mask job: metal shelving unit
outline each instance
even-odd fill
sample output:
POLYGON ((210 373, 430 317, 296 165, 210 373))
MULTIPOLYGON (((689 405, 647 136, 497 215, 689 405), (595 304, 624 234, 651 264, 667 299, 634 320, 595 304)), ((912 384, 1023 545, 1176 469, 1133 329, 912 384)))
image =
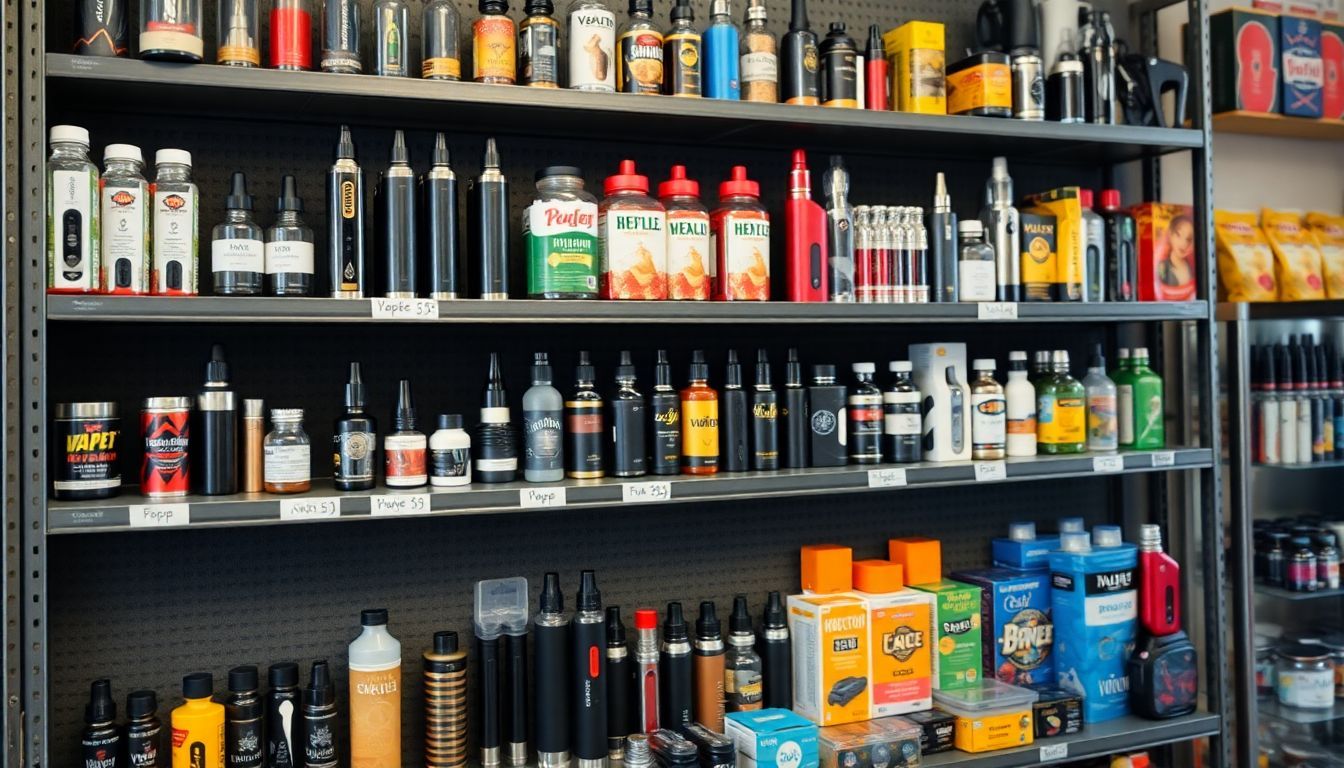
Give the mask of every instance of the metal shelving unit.
POLYGON ((1263 584, 1254 584, 1253 591, 1258 595, 1278 600, 1297 601, 1335 599, 1334 598, 1344 597, 1344 589, 1338 590, 1318 590, 1309 592, 1295 591, 1274 587, 1263 584))
POLYGON ((974 755, 955 752, 947 752, 922 758, 921 765, 936 768, 940 766, 956 766, 960 768, 1017 768, 1021 766, 1051 765, 1099 756, 1132 748, 1136 740, 1152 747, 1203 737, 1212 737, 1218 735, 1220 723, 1216 717, 1208 714, 1197 714, 1171 720, 1155 722, 1131 716, 1097 725, 1085 725, 1080 733, 1066 738, 1045 740, 1029 746, 974 755))

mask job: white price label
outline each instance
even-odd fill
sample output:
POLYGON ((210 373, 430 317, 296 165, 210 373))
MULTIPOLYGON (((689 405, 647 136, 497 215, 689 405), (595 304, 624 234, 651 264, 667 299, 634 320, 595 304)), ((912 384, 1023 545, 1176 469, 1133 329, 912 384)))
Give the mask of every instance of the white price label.
POLYGON ((304 520, 334 518, 340 517, 341 501, 340 497, 320 497, 312 498, 281 499, 280 504, 280 520, 304 520))
POLYGON ((977 304, 978 310, 978 320, 1018 320, 1018 304, 1014 302, 982 302, 977 304))
POLYGON ((439 305, 436 299, 402 299, 372 298, 371 314, 374 319, 407 320, 432 320, 439 318, 439 305))
POLYGON ((869 469, 868 474, 868 488, 879 488, 902 487, 907 485, 906 469, 902 468, 886 468, 884 469, 869 469))
POLYGON ((1043 762, 1049 760, 1060 760, 1068 757, 1068 751, 1069 744, 1066 742, 1042 746, 1040 749, 1039 759, 1043 762))
POLYGON ((370 511, 372 516, 390 516, 424 514, 431 511, 430 494, 392 494, 374 495, 370 497, 370 511))
POLYGON ((520 505, 524 508, 536 508, 561 507, 566 505, 566 487, 558 487, 527 488, 520 490, 520 505))
POLYGON ((983 481, 994 481, 1005 480, 1007 476, 1006 471, 1006 463, 1002 461, 982 461, 974 463, 975 480, 978 482, 983 481))
POLYGON ((160 504, 136 505, 129 506, 129 526, 134 527, 155 527, 188 525, 190 521, 190 509, 188 503, 164 503, 160 504))
POLYGON ((1151 465, 1154 467, 1171 467, 1175 465, 1175 453, 1172 451, 1160 451, 1151 454, 1151 465))
POLYGON ((1120 472, 1124 470, 1124 458, 1119 455, 1093 456, 1093 471, 1097 473, 1109 473, 1120 472))
POLYGON ((658 502, 670 500, 672 495, 671 485, 669 481, 649 481, 651 482, 628 483, 622 483, 622 503, 658 502))

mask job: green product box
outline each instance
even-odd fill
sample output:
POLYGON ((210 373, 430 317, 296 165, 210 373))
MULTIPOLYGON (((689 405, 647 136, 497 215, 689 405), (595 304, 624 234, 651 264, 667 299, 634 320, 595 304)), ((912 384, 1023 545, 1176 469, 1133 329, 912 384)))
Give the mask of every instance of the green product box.
POLYGON ((945 579, 937 582, 909 587, 935 595, 935 622, 937 633, 937 651, 934 655, 934 689, 949 690, 978 685, 982 677, 981 615, 980 611, 981 589, 976 586, 945 579))

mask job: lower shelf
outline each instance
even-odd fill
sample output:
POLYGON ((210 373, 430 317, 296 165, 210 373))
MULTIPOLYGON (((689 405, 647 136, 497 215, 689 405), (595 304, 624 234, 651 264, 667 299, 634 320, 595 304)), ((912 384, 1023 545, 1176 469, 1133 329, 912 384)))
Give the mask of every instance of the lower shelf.
POLYGON ((1344 589, 1328 590, 1320 590, 1309 592, 1289 590, 1257 583, 1253 590, 1260 596, 1289 601, 1297 601, 1344 597, 1344 589))
POLYGON ((316 482, 310 492, 285 497, 263 493, 226 496, 190 496, 173 499, 150 499, 127 493, 105 501, 48 501, 47 530, 51 534, 210 526, 239 526, 378 517, 429 515, 481 515, 570 506, 613 506, 631 503, 703 502, 807 494, 838 493, 913 487, 928 487, 1208 468, 1212 465, 1212 452, 1206 448, 1178 448, 1170 450, 1032 457, 1004 461, 928 463, 719 474, 705 477, 684 476, 620 478, 547 484, 515 483, 492 485, 478 483, 458 489, 393 491, 387 488, 340 494, 325 480, 316 482))
POLYGON ((928 756, 920 763, 927 768, 938 766, 957 766, 961 768, 1010 768, 1051 764, 1104 755, 1116 752, 1139 750, 1219 734, 1220 718, 1217 714, 1196 713, 1185 717, 1162 721, 1154 721, 1132 716, 1084 727, 1081 732, 1070 737, 1044 740, 1030 746, 979 754, 952 751, 928 756))
POLYGON ((1337 699, 1334 707, 1327 709, 1309 709, 1284 705, 1274 699, 1270 698, 1258 702, 1257 709, 1259 716, 1272 718, 1296 724, 1308 725, 1332 722, 1336 720, 1344 719, 1344 704, 1337 699))

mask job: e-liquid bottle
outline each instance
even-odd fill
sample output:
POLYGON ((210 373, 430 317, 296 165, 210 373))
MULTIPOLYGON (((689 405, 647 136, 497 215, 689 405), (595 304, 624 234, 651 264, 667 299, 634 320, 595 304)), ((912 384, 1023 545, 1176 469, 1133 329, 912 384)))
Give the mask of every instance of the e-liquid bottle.
POLYGON ((660 183, 658 188, 659 200, 667 211, 667 238, 668 298, 674 300, 709 300, 711 296, 711 277, 708 259, 713 258, 710 235, 710 214, 699 196, 699 182, 688 178, 685 166, 673 165, 669 173, 669 179, 660 183))
POLYGON ((552 0, 528 0, 525 6, 525 17, 518 27, 518 58, 517 77, 519 85, 542 88, 558 88, 560 77, 560 25, 554 17, 554 6, 552 0))
POLYGON ((767 28, 767 13, 765 0, 748 0, 740 50, 741 100, 775 104, 779 99, 779 73, 776 37, 767 28))
POLYGON ((506 0, 479 0, 478 9, 481 14, 472 25, 473 51, 473 78, 474 82, 513 85, 516 78, 516 31, 514 22, 508 15, 508 5, 506 0))
POLYGON ((603 402, 602 396, 595 390, 595 373, 587 351, 580 351, 578 364, 575 370, 575 390, 573 395, 565 401, 566 449, 565 453, 566 475, 571 478, 580 479, 600 478, 605 474, 603 442, 604 433, 603 402))
POLYGON ((402 703, 401 644, 388 630, 388 610, 379 608, 360 611, 361 634, 349 644, 349 719, 351 764, 374 768, 397 768, 401 767, 401 707, 402 703))
POLYGON ((428 439, 429 455, 429 483, 435 487, 458 487, 470 484, 472 475, 470 451, 471 441, 470 437, 463 427, 463 417, 458 414, 439 414, 436 424, 437 429, 428 439))
POLYGON ((361 31, 359 0, 323 0, 321 15, 321 53, 319 63, 320 69, 325 72, 349 74, 358 74, 363 71, 360 47, 361 31))
POLYGON ((615 376, 617 388, 611 400, 612 469, 611 474, 617 477, 634 477, 646 474, 645 437, 645 398, 635 387, 636 375, 630 351, 622 350, 615 376))
POLYGON ((310 681, 303 694, 302 725, 304 756, 304 768, 335 768, 338 763, 338 754, 334 732, 337 716, 334 687, 327 660, 313 661, 310 673, 310 681))
POLYGON ((230 768, 262 768, 266 761, 263 727, 264 706, 259 690, 259 676, 256 666, 238 666, 228 672, 228 692, 225 702, 225 741, 226 765, 230 768))
POLYGON ((727 650, 724 665, 724 691, 726 698, 726 708, 728 712, 754 711, 763 708, 763 664, 761 658, 754 649, 756 641, 746 596, 739 594, 734 597, 733 609, 730 618, 730 632, 727 639, 727 650))
MULTIPOLYGON (((306 0, 275 0, 270 15, 270 67, 281 70, 304 71, 312 69, 312 19, 306 0)), ((359 47, 356 39, 355 48, 359 47)))
POLYGON ((367 490, 374 487, 377 462, 377 431, 375 418, 366 413, 366 395, 359 362, 350 362, 349 382, 345 385, 344 404, 344 413, 335 420, 333 431, 333 482, 336 489, 344 491, 367 490))
POLYGON ((972 458, 978 460, 995 460, 1004 458, 1006 454, 1006 402, 1004 388, 994 379, 995 361, 991 359, 975 359, 972 366, 976 376, 970 383, 970 399, 972 418, 972 458))
POLYGON ((427 461, 427 440, 425 435, 415 429, 415 411, 409 381, 404 379, 399 382, 398 399, 394 422, 395 431, 388 434, 384 441, 385 471, 385 481, 389 488, 424 486, 428 480, 427 461))
POLYGON ((664 58, 663 36, 652 20, 653 0, 629 0, 629 20, 622 26, 617 43, 618 52, 617 91, 624 93, 656 95, 662 93, 664 58))
POLYGON ((852 369, 856 380, 848 395, 847 405, 849 462, 857 464, 876 464, 882 461, 881 439, 884 432, 884 397, 882 391, 874 384, 875 364, 870 362, 853 363, 852 369))
POLYGON ((415 182, 414 172, 411 168, 403 131, 396 130, 391 148, 390 164, 379 185, 377 209, 380 213, 381 253, 385 271, 385 297, 390 298, 415 298, 417 285, 416 264, 417 260, 415 182))
POLYGON ((921 405, 921 395, 912 378, 913 367, 911 361, 891 361, 888 366, 894 380, 883 394, 884 421, 883 426, 883 456, 886 461, 896 463, 913 463, 921 460, 923 428, 921 405))
POLYGON ((245 175, 241 172, 234 172, 231 179, 231 191, 226 200, 225 220, 212 229, 211 256, 212 278, 214 293, 218 295, 257 295, 262 292, 265 267, 264 230, 253 220, 253 201, 247 190, 245 175))
POLYGON ((217 35, 217 64, 240 67, 258 67, 261 62, 258 27, 259 17, 257 0, 223 0, 219 3, 217 35))
POLYGON ((692 360, 689 371, 689 384, 681 392, 681 411, 684 421, 682 433, 681 463, 683 473, 695 475, 717 474, 719 467, 719 426, 718 393, 708 385, 708 367, 702 350, 695 350, 692 354, 692 360))
POLYGON ((997 156, 993 161, 991 178, 986 183, 986 201, 980 217, 984 227, 986 240, 994 249, 996 278, 996 297, 998 301, 1017 302, 1023 300, 1022 289, 1020 213, 1013 205, 1013 183, 1008 174, 1006 158, 997 156))
POLYGON ((957 224, 961 242, 957 266, 959 289, 957 300, 963 302, 994 302, 997 296, 996 281, 996 258, 994 247, 984 240, 984 226, 981 221, 974 219, 964 219, 957 224))
POLYGON ((765 349, 759 349, 757 358, 755 382, 751 395, 751 469, 757 471, 769 471, 778 470, 780 466, 780 457, 778 427, 779 405, 778 394, 772 385, 771 370, 765 349))
POLYGON ((848 460, 846 448, 846 388, 836 381, 835 365, 812 365, 812 376, 808 391, 811 467, 827 467, 844 466, 848 460))
POLYGON ((807 392, 802 383, 802 371, 797 350, 790 347, 787 358, 783 406, 781 412, 783 419, 783 458, 782 465, 786 468, 805 468, 809 466, 810 431, 809 426, 810 419, 807 396, 807 392))
POLYGON ((90 692, 90 699, 85 709, 85 727, 81 736, 82 765, 91 768, 116 768, 120 764, 122 753, 122 734, 116 723, 116 704, 112 697, 110 679, 103 678, 92 682, 90 692))
POLYGON ((335 161, 327 173, 327 203, 329 219, 328 246, 328 258, 331 280, 331 297, 336 298, 363 298, 365 294, 365 240, 364 173, 355 160, 355 148, 348 126, 341 126, 335 161))
POLYGON ((453 300, 459 297, 458 212, 457 178, 450 165, 445 135, 440 131, 436 135, 431 168, 421 179, 421 199, 423 203, 424 240, 427 244, 429 260, 429 285, 430 297, 437 300, 453 300))
MULTIPOLYGON (((1132 448, 1138 450, 1151 450, 1165 447, 1165 420, 1163 379, 1149 367, 1148 349, 1141 347, 1134 350, 1132 365, 1133 438, 1132 448)), ((1302 457, 1299 452, 1298 461, 1306 464, 1310 457, 1302 457)), ((1302 403, 1298 402, 1299 423, 1302 403)))
POLYGON ((50 133, 51 155, 47 164, 47 230, 52 234, 47 239, 47 288, 49 293, 92 293, 101 290, 101 269, 99 171, 96 164, 88 157, 89 135, 87 129, 69 125, 52 126, 50 133))
POLYGON ((485 483, 511 483, 516 477, 518 461, 517 438, 511 423, 511 417, 497 354, 491 352, 487 380, 483 393, 480 421, 474 442, 476 448, 474 462, 475 477, 485 483))
POLYGON ((1037 384, 1038 452, 1044 454, 1065 454, 1082 453, 1086 448, 1086 390, 1083 384, 1069 374, 1069 353, 1063 350, 1056 350, 1051 353, 1052 374, 1037 384))
POLYGON ((205 495, 223 495, 236 493, 238 489, 238 412, 236 394, 229 389, 228 377, 229 373, 222 344, 213 344, 210 360, 207 364, 204 386, 196 399, 196 424, 192 429, 195 444, 202 447, 195 453, 196 463, 190 476, 198 484, 197 491, 205 495))
POLYGON ((694 722, 703 725, 716 733, 722 733, 724 729, 726 672, 725 645, 715 605, 712 601, 702 601, 695 624, 695 636, 692 644, 694 697, 693 710, 694 722))
POLYGON ((275 223, 266 231, 265 256, 265 267, 268 285, 267 292, 275 296, 311 296, 314 268, 314 234, 300 216, 303 210, 303 202, 297 193, 297 185, 294 175, 283 175, 281 184, 282 190, 277 202, 275 223))
POLYGON ((1116 384, 1105 373, 1105 358, 1100 344, 1096 344, 1089 362, 1088 372, 1082 383, 1086 389, 1087 405, 1087 448, 1091 451, 1116 451, 1118 447, 1118 413, 1116 384))
POLYGON ((433 0, 426 4, 423 13, 421 75, 423 79, 457 81, 461 79, 461 54, 460 49, 461 17, 453 0, 433 0))
POLYGON ((787 623, 784 603, 779 591, 770 591, 767 596, 762 623, 756 639, 756 651, 762 661, 763 703, 764 708, 787 709, 793 705, 792 647, 790 633, 787 623))
POLYGON ((188 296, 198 294, 198 220, 199 203, 197 186, 191 179, 192 161, 189 151, 162 148, 156 152, 156 175, 153 199, 154 205, 151 292, 156 295, 188 296))
POLYGON ((615 15, 602 0, 572 0, 567 10, 568 72, 568 87, 573 89, 606 92, 614 92, 616 88, 616 30, 615 15))
POLYGON ((735 350, 729 349, 728 354, 724 387, 720 397, 721 411, 720 435, 722 439, 720 454, 723 470, 730 472, 746 471, 749 467, 748 450, 749 418, 746 393, 743 387, 741 366, 735 350))
POLYGON ((171 726, 173 735, 172 764, 176 766, 189 766, 193 768, 225 768, 225 710, 224 706, 213 701, 213 679, 210 673, 199 672, 186 675, 183 679, 182 688, 184 703, 171 711, 171 726))
POLYGON ((1011 351, 1009 357, 1008 381, 1005 390, 1006 416, 1006 455, 1010 457, 1036 456, 1037 450, 1036 391, 1027 374, 1027 355, 1025 351, 1011 351))
MULTIPOLYGON (((162 724, 157 715, 157 700, 155 692, 150 690, 139 690, 128 694, 126 706, 128 720, 125 733, 125 747, 130 766, 134 768, 168 768, 168 755, 162 755, 160 751, 162 746, 162 724)), ((260 747, 264 749, 264 742, 260 747)))
POLYGON ((408 44, 410 31, 409 20, 409 6, 402 0, 378 0, 373 5, 374 27, 373 41, 374 45, 373 67, 372 74, 380 76, 409 77, 410 72, 408 44))
POLYGON ((269 689, 266 699, 266 747, 268 768, 302 768, 303 756, 297 752, 303 748, 297 740, 299 736, 300 694, 298 679, 298 665, 292 662, 281 662, 270 665, 268 669, 268 681, 269 689))
POLYGON ((731 15, 731 0, 711 0, 710 10, 711 22, 704 35, 705 68, 704 73, 704 94, 707 98, 733 100, 740 100, 740 33, 731 15))
POLYGON ((820 104, 820 58, 817 35, 810 29, 806 8, 806 0, 792 0, 792 13, 788 31, 781 41, 781 101, 790 104, 810 105, 814 106, 820 104))
POLYGON ((434 632, 432 648, 423 652, 423 684, 425 715, 425 756, 426 768, 464 768, 467 763, 467 652, 459 648, 458 634, 450 630, 434 632))
POLYGON ((143 174, 143 157, 139 147, 125 144, 109 144, 104 149, 105 168, 101 186, 101 215, 102 285, 105 293, 147 295, 150 291, 150 249, 151 203, 148 184, 143 174))
POLYGON ((856 41, 848 35, 845 22, 833 22, 825 39, 821 41, 819 48, 822 64, 821 93, 821 105, 828 107, 858 108, 858 51, 856 41))
POLYGON ((680 398, 671 383, 671 370, 666 350, 658 350, 655 368, 654 388, 650 398, 649 409, 650 421, 648 431, 651 441, 649 472, 654 475, 676 475, 680 470, 681 436, 682 426, 680 398))
POLYGON ((689 0, 677 0, 670 13, 671 26, 664 36, 664 70, 663 93, 667 95, 698 98, 702 96, 702 37, 694 22, 694 11, 689 0))
POLYGON ((563 479, 565 470, 563 425, 565 403, 562 394, 552 385, 553 373, 546 352, 536 352, 531 369, 531 387, 523 394, 524 479, 529 482, 557 482, 563 479))

